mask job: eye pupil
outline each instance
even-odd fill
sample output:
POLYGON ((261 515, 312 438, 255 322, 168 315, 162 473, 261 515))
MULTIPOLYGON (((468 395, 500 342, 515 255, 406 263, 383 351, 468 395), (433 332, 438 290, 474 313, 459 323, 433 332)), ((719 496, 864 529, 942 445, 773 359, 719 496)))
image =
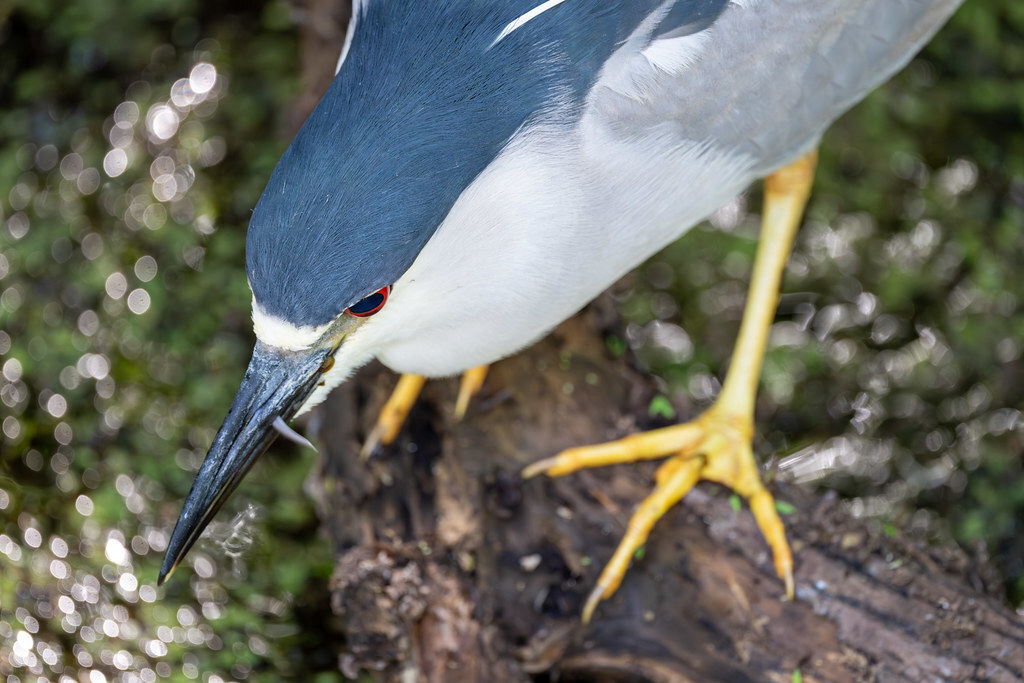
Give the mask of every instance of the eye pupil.
POLYGON ((384 305, 387 300, 391 288, 388 286, 379 290, 350 306, 347 310, 351 315, 358 317, 368 317, 378 312, 384 305))

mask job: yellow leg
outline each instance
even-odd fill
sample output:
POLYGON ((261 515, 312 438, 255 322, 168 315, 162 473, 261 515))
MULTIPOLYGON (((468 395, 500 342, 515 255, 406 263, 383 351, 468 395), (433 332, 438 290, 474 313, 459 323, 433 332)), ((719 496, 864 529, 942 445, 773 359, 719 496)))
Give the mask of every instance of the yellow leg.
POLYGON ((600 600, 610 597, 617 590, 636 550, 644 544, 654 523, 702 479, 725 484, 749 501, 752 513, 773 552, 776 571, 784 581, 787 597, 793 597, 792 555, 772 497, 763 486, 751 447, 754 424, 754 405, 769 330, 775 314, 783 271, 810 191, 817 154, 812 153, 768 176, 765 183, 765 201, 762 229, 742 323, 722 392, 712 407, 692 422, 631 436, 605 444, 569 449, 524 469, 524 478, 542 474, 561 476, 582 468, 670 457, 658 470, 655 489, 640 505, 630 521, 625 536, 599 578, 583 610, 583 621, 588 621, 600 600))
POLYGON ((466 413, 471 399, 478 393, 482 386, 490 366, 484 365, 472 368, 463 373, 454 412, 455 420, 462 420, 466 413))
MULTIPOLYGON (((361 450, 362 457, 369 457, 378 446, 386 446, 394 441, 419 395, 426 381, 426 377, 404 373, 400 378, 396 387, 382 409, 375 424, 361 450)), ((459 421, 464 417, 470 401, 481 388, 488 370, 488 366, 478 366, 466 371, 462 376, 455 411, 455 416, 459 421)))
POLYGON ((381 410, 376 423, 366 440, 360 454, 365 458, 369 457, 376 448, 381 445, 388 445, 393 442, 405 421, 412 407, 419 395, 426 381, 426 377, 404 373, 400 378, 393 392, 381 410))

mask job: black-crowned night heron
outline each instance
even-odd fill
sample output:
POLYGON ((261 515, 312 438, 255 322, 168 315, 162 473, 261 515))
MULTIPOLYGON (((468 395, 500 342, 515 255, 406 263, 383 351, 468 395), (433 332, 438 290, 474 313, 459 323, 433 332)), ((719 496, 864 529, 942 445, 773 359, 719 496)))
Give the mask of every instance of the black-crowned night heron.
POLYGON ((817 141, 832 121, 905 64, 960 4, 960 0, 546 0, 356 0, 335 80, 277 166, 250 221, 246 257, 257 343, 237 396, 199 472, 173 533, 161 573, 161 582, 173 570, 256 459, 291 418, 313 406, 372 357, 406 376, 370 441, 388 440, 426 376, 446 376, 470 370, 467 397, 487 365, 535 341, 619 278, 760 178, 767 178, 763 227, 744 319, 723 390, 714 405, 695 421, 608 444, 572 449, 530 467, 525 474, 562 475, 582 467, 666 457, 653 493, 641 504, 586 606, 585 616, 617 587, 632 555, 658 518, 701 479, 723 482, 748 499, 791 596, 793 560, 771 497, 762 485, 751 449, 754 401, 767 333, 774 314, 782 271, 810 188, 817 141))

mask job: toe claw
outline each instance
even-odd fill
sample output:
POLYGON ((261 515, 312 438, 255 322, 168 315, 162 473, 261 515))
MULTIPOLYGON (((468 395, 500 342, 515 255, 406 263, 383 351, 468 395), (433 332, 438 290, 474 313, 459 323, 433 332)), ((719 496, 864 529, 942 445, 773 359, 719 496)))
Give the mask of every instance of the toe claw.
POLYGON ((365 441, 360 453, 363 459, 369 458, 379 446, 386 446, 393 442, 418 396, 426 380, 423 376, 405 374, 401 376, 393 392, 381 410, 376 423, 365 441))
POLYGON ((774 499, 766 489, 760 487, 749 496, 749 505, 761 532, 773 553, 775 568, 778 575, 784 582, 788 600, 794 598, 793 558, 792 552, 785 535, 785 528, 777 512, 774 499))
POLYGON ((530 479, 539 475, 546 473, 557 464, 557 456, 543 459, 525 467, 521 472, 521 477, 525 480, 530 479))
POLYGON ((463 373, 460 384, 459 391, 454 411, 454 416, 456 421, 460 421, 464 418, 471 400, 481 389, 489 368, 487 364, 469 369, 463 373))
POLYGON ((598 605, 604 597, 605 587, 600 581, 589 594, 586 601, 581 614, 581 620, 584 625, 589 623, 598 605))
POLYGON ((364 442, 360 451, 360 456, 363 460, 367 460, 371 458, 377 450, 383 444, 383 439, 388 429, 386 425, 378 423, 369 434, 364 442))

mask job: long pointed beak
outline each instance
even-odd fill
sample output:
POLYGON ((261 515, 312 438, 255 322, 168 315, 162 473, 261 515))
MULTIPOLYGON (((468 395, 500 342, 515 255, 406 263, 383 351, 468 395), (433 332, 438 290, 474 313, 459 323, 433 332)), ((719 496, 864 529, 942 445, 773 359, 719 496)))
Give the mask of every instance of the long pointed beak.
POLYGON ((214 440, 185 502, 171 537, 158 578, 158 586, 173 572, 206 527, 255 462, 267 449, 277 434, 272 424, 279 418, 286 421, 292 418, 317 385, 323 372, 329 349, 286 351, 257 342, 252 358, 226 418, 214 440))

